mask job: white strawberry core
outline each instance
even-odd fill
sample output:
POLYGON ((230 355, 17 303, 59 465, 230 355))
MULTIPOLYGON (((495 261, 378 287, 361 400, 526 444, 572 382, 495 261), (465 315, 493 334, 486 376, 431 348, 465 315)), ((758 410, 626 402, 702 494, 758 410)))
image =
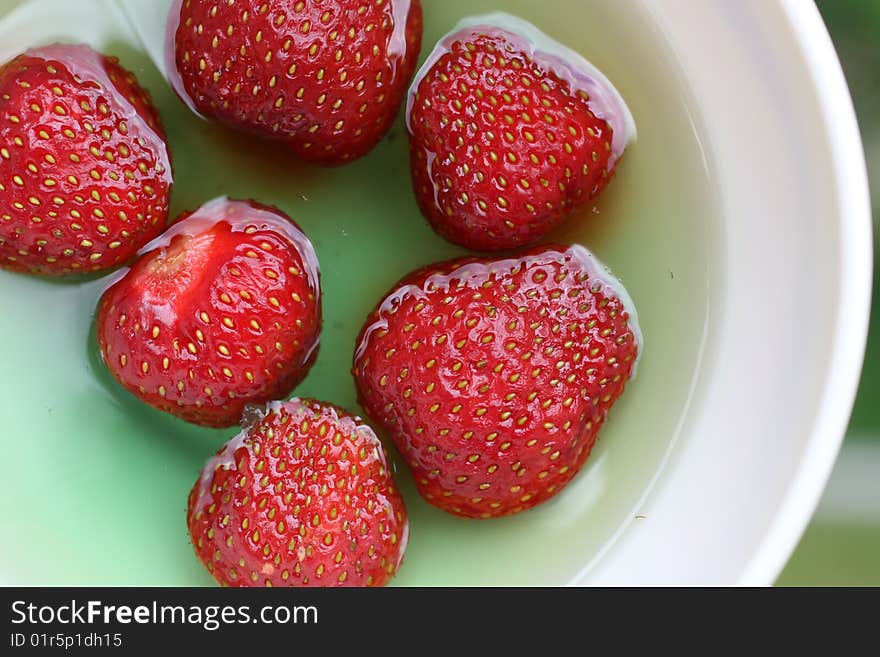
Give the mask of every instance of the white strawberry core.
POLYGON ((495 12, 489 14, 465 18, 449 33, 440 40, 417 73, 409 89, 406 110, 407 126, 412 133, 410 118, 416 93, 421 82, 443 55, 450 52, 454 43, 470 41, 481 35, 504 39, 541 67, 551 71, 562 80, 568 83, 572 92, 583 91, 589 95, 588 105, 595 116, 607 122, 613 130, 609 168, 613 167, 628 145, 637 139, 637 130, 633 116, 620 93, 602 72, 580 54, 555 40, 524 19, 502 12, 495 12))

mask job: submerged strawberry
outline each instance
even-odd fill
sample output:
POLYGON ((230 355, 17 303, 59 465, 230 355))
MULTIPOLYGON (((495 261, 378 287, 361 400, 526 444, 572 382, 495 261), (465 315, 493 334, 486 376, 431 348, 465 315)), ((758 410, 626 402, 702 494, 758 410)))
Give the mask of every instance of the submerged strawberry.
POLYGON ((409 528, 405 505, 394 484, 382 446, 370 427, 338 407, 310 400, 269 403, 265 410, 256 413, 250 426, 224 446, 206 465, 189 495, 187 522, 197 556, 221 585, 232 586, 382 586, 396 573, 405 553, 409 528))
POLYGON ((532 243, 560 223, 571 211, 597 196, 605 186, 634 130, 630 113, 610 82, 581 56, 559 44, 524 21, 503 13, 467 20, 460 29, 441 41, 418 73, 410 91, 407 118, 410 134, 411 172, 418 204, 435 229, 452 242, 478 250, 506 249, 532 243))
POLYGON ((170 157, 159 118, 147 92, 139 86, 133 74, 119 65, 118 61, 80 45, 53 45, 26 51, 0 68, 0 266, 17 271, 53 275, 104 270, 121 264, 165 228, 172 180, 170 157))
POLYGON ((169 16, 168 66, 178 93, 195 111, 252 134, 284 141, 298 157, 323 165, 341 164, 367 154, 388 131, 398 111, 417 62, 421 42, 422 18, 420 0, 247 0, 229 3, 212 0, 177 0, 169 16))
POLYGON ((430 503, 457 515, 478 518, 496 517, 529 509, 559 492, 584 465, 606 416, 633 372, 640 347, 635 310, 624 289, 582 246, 542 248, 516 259, 494 260, 467 259, 434 265, 409 275, 390 292, 368 319, 362 332, 354 361, 354 373, 363 409, 390 435, 413 472, 419 491, 430 503))
POLYGON ((286 396, 304 377, 316 357, 321 323, 319 270, 313 246, 295 224, 279 210, 252 202, 217 199, 181 219, 118 280, 101 297, 97 317, 97 337, 101 355, 111 373, 122 385, 146 403, 199 425, 223 427, 237 424, 247 403, 261 403, 286 396))

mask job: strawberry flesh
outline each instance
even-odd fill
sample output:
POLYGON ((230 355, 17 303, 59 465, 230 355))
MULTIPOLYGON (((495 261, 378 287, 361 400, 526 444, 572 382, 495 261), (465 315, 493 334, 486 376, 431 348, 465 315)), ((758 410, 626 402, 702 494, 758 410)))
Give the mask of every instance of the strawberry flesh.
POLYGON ((470 25, 442 40, 414 81, 407 109, 412 180, 419 206, 437 232, 454 243, 477 250, 497 250, 524 246, 537 240, 604 189, 634 128, 626 106, 602 75, 578 56, 521 20, 498 13, 522 33, 494 25, 470 25), (573 62, 542 52, 533 40, 539 38, 578 60, 573 62), (628 133, 616 136, 615 129, 628 133))
POLYGON ((302 380, 316 357, 321 321, 319 271, 313 247, 298 227, 277 209, 251 202, 217 199, 181 219, 102 295, 98 310, 97 334, 101 355, 114 377, 141 400, 193 423, 208 426, 230 426, 238 423, 246 403, 262 403, 286 396, 302 380))
POLYGON ((257 413, 252 424, 225 446, 206 464, 188 499, 187 523, 196 554, 216 580, 225 586, 382 586, 396 573, 405 554, 409 528, 405 505, 394 484, 382 446, 370 427, 338 407, 309 400, 296 399, 283 403, 272 403, 257 413))
POLYGON ((388 131, 398 111, 415 68, 421 43, 422 17, 420 0, 297 0, 249 1, 232 3, 203 0, 178 0, 172 7, 169 17, 167 54, 169 71, 178 94, 198 113, 215 118, 230 126, 262 137, 284 141, 299 158, 323 165, 340 165, 366 154, 388 131))
POLYGON ((390 292, 366 321, 354 360, 354 374, 362 406, 370 417, 388 432, 411 469, 420 492, 430 503, 457 515, 476 518, 498 517, 531 508, 558 493, 583 466, 609 411, 632 374, 641 347, 635 311, 622 286, 582 247, 543 247, 518 258, 502 260, 465 259, 431 266, 409 275, 390 292))
POLYGON ((170 157, 159 118, 147 92, 139 86, 133 74, 121 67, 118 61, 80 45, 53 45, 26 52, 0 67, 0 266, 21 272, 54 275, 103 270, 115 267, 132 257, 139 248, 162 232, 166 226, 172 177, 170 157))

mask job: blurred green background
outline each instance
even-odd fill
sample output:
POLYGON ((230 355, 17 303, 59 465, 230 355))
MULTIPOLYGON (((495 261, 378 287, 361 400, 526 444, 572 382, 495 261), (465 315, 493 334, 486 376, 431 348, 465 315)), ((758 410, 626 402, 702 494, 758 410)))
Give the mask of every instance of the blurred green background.
POLYGON ((880 284, 880 260, 877 256, 880 232, 880 0, 817 0, 818 5, 834 41, 848 80, 862 131, 872 192, 875 239, 874 296, 870 332, 862 380, 848 435, 835 470, 816 515, 784 572, 778 580, 778 585, 865 585, 880 586, 880 402, 880 284))

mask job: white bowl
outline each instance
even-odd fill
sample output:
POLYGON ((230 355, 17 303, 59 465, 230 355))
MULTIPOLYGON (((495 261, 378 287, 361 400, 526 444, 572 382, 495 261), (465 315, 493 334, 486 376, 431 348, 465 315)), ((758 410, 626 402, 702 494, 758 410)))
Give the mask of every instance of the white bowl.
MULTIPOLYGON (((642 148, 649 148, 648 113, 680 106, 690 113, 676 120, 693 128, 706 177, 676 180, 678 160, 660 161, 657 181, 673 180, 681 189, 711 181, 717 209, 717 256, 711 255, 708 308, 698 319, 693 362, 681 378, 687 393, 668 414, 671 428, 653 441, 640 441, 633 416, 644 406, 671 404, 640 377, 662 377, 663 326, 646 336, 645 369, 609 422, 602 450, 554 506, 490 528, 496 541, 535 522, 550 537, 573 536, 572 542, 555 546, 554 559, 530 561, 531 581, 511 571, 509 580, 551 583, 677 585, 772 583, 795 546, 824 488, 847 424, 863 358, 870 301, 872 239, 865 166, 853 109, 834 49, 815 6, 803 0, 542 0, 539 8, 530 0, 447 0, 453 12, 504 9, 542 20, 540 26, 591 57, 630 91, 638 81, 633 62, 645 63, 645 53, 627 49, 644 38, 672 54, 682 81, 669 92, 688 95, 680 105, 636 103, 642 148), (570 529, 577 519, 553 525, 593 491, 612 501, 600 525, 570 529), (617 500, 613 482, 602 481, 604 457, 644 443, 654 450, 641 465, 631 453, 617 500), (577 37, 597 17, 613 18, 613 26, 594 49, 577 37)), ((88 4, 38 0, 32 15, 24 12, 2 25, 9 37, 0 46, 3 61, 31 45, 58 38, 85 38, 98 47, 137 47, 138 38, 161 71, 165 13, 168 2, 93 0, 88 21, 80 16, 88 4)), ((88 583, 89 572, 107 579, 129 576, 125 559, 139 563, 124 541, 125 523, 109 531, 99 511, 76 523, 117 541, 112 575, 86 542, 80 541, 79 560, 35 576, 7 564, 0 571, 0 581, 58 581, 78 567, 73 583, 88 583)), ((189 581, 196 564, 186 545, 181 515, 170 524, 161 524, 180 544, 149 548, 152 567, 141 568, 166 582, 189 581)), ((44 300, 59 312, 88 314, 100 286, 91 283, 75 295, 21 278, 3 277, 22 299, 44 300)), ((194 480, 205 444, 176 439, 154 444, 171 455, 163 475, 181 486, 181 496, 161 500, 176 514, 183 503, 183 482, 194 480)), ((602 258, 623 274, 633 296, 657 319, 656 306, 638 269, 597 233, 602 258)), ((24 405, 37 403, 43 380, 24 361, 7 387, 22 390, 24 405)), ((646 169, 634 150, 607 193, 621 197, 627 176, 646 169)), ((85 344, 86 321, 71 338, 58 339, 46 353, 67 354, 85 344)), ((0 351, 12 373, 25 340, 15 334, 0 351)), ((23 414, 11 406, 3 417, 12 449, 23 414)), ((63 438, 62 408, 56 403, 55 420, 39 415, 44 429, 63 438)), ((136 430, 114 406, 99 410, 128 431, 136 430)), ((30 546, 6 547, 4 560, 20 559, 30 546)), ((451 531, 451 521, 419 508, 418 513, 451 531)), ((93 504, 101 500, 97 472, 93 490, 81 487, 93 504)), ((20 318, 9 315, 0 324, 13 332, 20 318)), ((148 481, 152 475, 132 472, 133 481, 148 481)), ((27 473, 36 494, 45 487, 27 473)), ((74 540, 68 532, 45 540, 74 540)), ((88 383, 90 401, 98 384, 88 383)), ((454 540, 435 529, 438 540, 454 540)))
POLYGON ((743 1, 644 0, 680 60, 708 133, 703 143, 718 182, 724 214, 723 263, 714 327, 689 416, 667 464, 639 508, 646 521, 630 523, 579 582, 596 584, 772 584, 793 551, 824 489, 848 422, 864 355, 871 294, 871 215, 864 158, 851 98, 831 41, 815 5, 801 0, 743 1))

